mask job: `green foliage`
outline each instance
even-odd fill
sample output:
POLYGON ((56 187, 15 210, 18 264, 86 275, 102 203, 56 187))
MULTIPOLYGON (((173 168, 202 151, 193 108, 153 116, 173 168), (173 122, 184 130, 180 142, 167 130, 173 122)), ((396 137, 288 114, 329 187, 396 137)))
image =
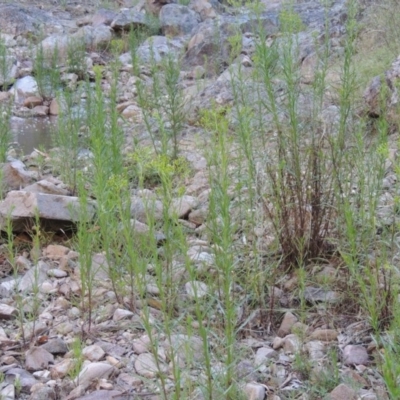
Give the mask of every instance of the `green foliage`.
POLYGON ((162 179, 164 178, 172 180, 176 179, 181 180, 185 178, 190 172, 190 167, 186 159, 180 157, 173 159, 164 154, 154 154, 154 151, 148 148, 141 148, 128 155, 127 159, 128 163, 126 167, 130 179, 140 187, 153 187, 162 183, 162 179))
POLYGON ((286 8, 281 11, 279 18, 280 24, 280 30, 285 33, 297 33, 302 31, 306 28, 302 21, 299 15, 291 8, 286 8))

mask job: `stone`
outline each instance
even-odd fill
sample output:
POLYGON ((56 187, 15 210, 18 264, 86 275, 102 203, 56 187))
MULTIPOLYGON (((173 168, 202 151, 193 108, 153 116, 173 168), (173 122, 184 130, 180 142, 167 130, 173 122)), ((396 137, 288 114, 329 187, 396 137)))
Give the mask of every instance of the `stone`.
POLYGON ((217 12, 215 8, 213 6, 210 1, 206 0, 191 0, 189 4, 189 8, 190 8, 194 11, 200 15, 202 21, 203 21, 210 18, 212 19, 217 17, 217 12))
POLYGON ((121 112, 122 116, 127 119, 131 119, 134 123, 139 123, 143 122, 143 114, 141 108, 138 106, 133 104, 128 106, 121 112))
POLYGON ((190 281, 185 284, 185 290, 188 296, 194 300, 199 299, 207 295, 208 293, 208 287, 204 282, 196 281, 190 281))
POLYGON ((318 340, 328 342, 337 340, 339 332, 333 329, 316 329, 309 337, 310 340, 318 340))
POLYGON ((60 109, 58 101, 55 97, 53 100, 52 98, 49 108, 49 114, 52 115, 56 116, 59 115, 60 111, 60 109))
POLYGON ((329 304, 333 304, 338 302, 340 299, 340 294, 338 293, 322 287, 311 287, 309 286, 305 288, 304 293, 304 297, 309 303, 324 302, 329 304))
POLYGON ((29 400, 56 400, 57 398, 56 392, 54 388, 46 386, 43 383, 42 386, 36 388, 36 387, 32 388, 31 396, 30 396, 29 400))
POLYGON ((18 4, 11 3, 9 4, 2 4, 0 7, 0 32, 11 35, 15 37, 20 35, 25 37, 31 35, 36 36, 43 31, 51 18, 49 14, 44 11, 32 6, 24 7, 18 4))
POLYGON ((244 389, 244 391, 246 395, 248 400, 264 400, 266 394, 266 390, 264 385, 259 384, 255 383, 247 383, 244 389))
POLYGON ((257 349, 254 362, 255 366, 257 366, 262 365, 268 363, 272 360, 277 358, 278 357, 278 353, 273 349, 268 347, 260 347, 262 348, 257 349))
POLYGON ((285 353, 295 354, 299 352, 301 350, 302 344, 299 337, 298 336, 294 334, 289 334, 291 335, 287 335, 284 339, 284 345, 283 345, 285 353))
POLYGON ((91 20, 92 26, 103 25, 111 25, 112 23, 116 18, 118 14, 114 11, 109 9, 105 9, 101 8, 102 9, 97 10, 95 14, 91 17, 91 20))
POLYGON ((201 209, 194 210, 189 213, 188 220, 193 223, 197 226, 204 224, 208 215, 208 210, 205 208, 199 208, 201 209))
POLYGON ((183 60, 183 68, 190 69, 196 66, 204 66, 206 70, 207 76, 214 76, 220 73, 230 64, 231 58, 232 45, 229 39, 237 33, 237 26, 234 22, 226 18, 222 18, 213 20, 209 19, 196 26, 192 33, 192 36, 188 44, 187 51, 183 60))
POLYGON ((150 339, 148 335, 143 335, 141 338, 134 340, 132 345, 133 347, 133 349, 136 354, 140 354, 145 353, 149 351, 150 341, 150 339))
POLYGON ((4 400, 13 400, 17 397, 15 395, 16 393, 15 386, 11 384, 10 385, 6 385, 6 386, 1 388, 0 391, 0 398, 4 400))
POLYGON ((284 346, 284 339, 279 337, 275 337, 273 341, 272 346, 274 350, 277 350, 284 346))
POLYGON ((166 56, 170 56, 173 58, 178 57, 185 49, 185 42, 182 38, 178 37, 174 37, 170 38, 163 36, 151 36, 142 43, 137 49, 136 54, 138 58, 139 63, 143 65, 147 65, 150 63, 160 64, 166 56))
POLYGON ((277 334, 278 334, 278 336, 283 338, 284 337, 290 333, 291 333, 292 326, 298 321, 297 317, 290 312, 286 312, 283 319, 277 334))
POLYGON ((347 385, 342 383, 332 390, 328 396, 328 400, 356 400, 357 398, 357 394, 352 388, 347 385))
POLYGON ((367 350, 361 345, 347 345, 343 350, 342 358, 345 365, 351 366, 352 365, 368 365, 369 363, 369 356, 367 350))
POLYGON ((74 380, 75 384, 78 384, 84 388, 86 388, 96 379, 101 379, 99 378, 107 379, 115 370, 115 368, 107 363, 101 362, 93 362, 83 367, 77 378, 74 380))
POLYGON ((15 318, 18 314, 18 310, 14 307, 10 306, 6 304, 0 304, 0 319, 6 320, 15 318))
POLYGON ((70 39, 67 35, 55 34, 46 38, 39 43, 36 47, 36 54, 41 54, 43 57, 45 66, 50 66, 56 55, 57 57, 56 61, 61 62, 65 62, 67 58, 68 50, 70 43, 70 39))
POLYGON ((159 18, 163 34, 166 36, 176 36, 190 34, 195 27, 200 23, 200 18, 199 14, 192 10, 188 7, 183 5, 177 4, 168 4, 161 8, 159 18))
MULTIPOLYGON (((7 55, 2 60, 2 67, 0 73, 0 86, 3 86, 4 90, 8 85, 11 85, 18 76, 18 72, 17 59, 13 56, 7 55)), ((8 101, 11 94, 7 92, 3 92, 9 94, 2 94, 2 92, 0 97, 1 101, 8 101)))
POLYGON ((25 353, 25 366, 28 371, 36 371, 48 368, 49 364, 54 362, 54 356, 43 348, 41 347, 34 347, 30 349, 25 353))
POLYGON ((29 171, 26 171, 25 166, 23 162, 18 160, 14 160, 3 165, 3 177, 2 175, 3 183, 7 189, 19 189, 31 184, 35 177, 33 173, 29 171))
POLYGON ((190 360, 198 361, 202 361, 204 357, 203 348, 203 344, 202 340, 198 337, 194 336, 190 336, 183 334, 174 334, 162 344, 168 357, 178 357, 178 359, 184 363, 190 360))
POLYGON ((158 369, 157 364, 153 355, 154 354, 146 353, 141 353, 136 359, 134 365, 137 373, 142 376, 146 378, 150 379, 154 378, 157 374, 158 369))
MULTIPOLYGON (((44 227, 56 229, 67 229, 73 227, 79 219, 79 199, 75 197, 26 192, 24 191, 10 191, 2 202, 0 202, 0 229, 5 229, 7 225, 7 220, 9 217, 12 224, 13 231, 18 232, 23 232, 33 226, 36 215, 38 215, 44 227)), ((89 203, 87 211, 90 217, 94 217, 95 208, 93 203, 89 203)))
POLYGON ((30 393, 31 388, 36 384, 39 382, 35 379, 33 375, 28 372, 24 369, 20 368, 10 368, 12 369, 8 369, 5 373, 6 381, 8 382, 12 382, 13 384, 18 377, 21 387, 21 391, 24 393, 30 393))
POLYGON ((58 261, 66 255, 67 255, 70 250, 68 247, 61 245, 48 245, 47 247, 43 249, 43 256, 49 259, 53 260, 58 261))
POLYGON ((53 277, 59 279, 64 278, 68 276, 68 274, 66 271, 56 268, 54 269, 50 269, 47 271, 47 275, 50 277, 53 277))
POLYGON ((47 340, 49 341, 41 346, 43 348, 50 353, 54 355, 62 355, 67 353, 68 351, 68 347, 64 340, 60 338, 54 338, 49 340, 47 340))
POLYGON ((162 7, 167 4, 176 2, 174 1, 176 0, 146 0, 146 5, 145 7, 147 12, 148 12, 151 14, 156 15, 158 16, 162 7))
POLYGON ((17 285, 18 290, 22 292, 31 292, 36 285, 39 287, 46 281, 47 277, 47 272, 49 269, 49 265, 40 259, 37 265, 28 270, 21 279, 17 285))
POLYGON ((127 11, 121 11, 114 19, 111 23, 111 27, 116 31, 120 30, 124 30, 129 31, 130 29, 148 27, 149 25, 149 21, 145 14, 139 11, 132 9, 127 11))
POLYGON ((52 379, 61 379, 65 377, 74 369, 76 362, 71 358, 66 358, 61 361, 50 368, 51 376, 52 379))
POLYGON ((35 108, 33 107, 39 106, 43 104, 43 98, 39 96, 28 96, 24 101, 23 103, 24 107, 31 108, 35 108))
POLYGON ((49 112, 49 107, 47 106, 41 105, 39 106, 35 106, 32 110, 32 116, 37 117, 45 117, 47 116, 49 112))
POLYGON ((130 319, 133 315, 134 317, 134 313, 128 310, 117 308, 119 309, 116 309, 113 316, 113 320, 117 322, 125 319, 130 319))
POLYGON ((163 203, 160 201, 155 199, 138 197, 139 196, 133 196, 131 199, 131 216, 140 222, 145 223, 148 221, 148 216, 151 216, 151 220, 154 220, 154 222, 161 222, 163 219, 163 203))
POLYGON ((76 400, 110 400, 117 399, 125 397, 125 393, 118 390, 112 390, 114 389, 111 390, 96 390, 89 394, 80 397, 76 400))
POLYGON ((323 342, 318 340, 313 340, 305 344, 305 348, 308 353, 311 360, 316 361, 322 359, 325 355, 325 346, 323 342))
POLYGON ((27 98, 34 96, 39 98, 39 90, 37 82, 35 78, 31 76, 26 76, 16 80, 13 86, 10 91, 14 96, 15 102, 23 102, 27 98))
POLYGON ((169 210, 169 214, 176 217, 181 219, 185 219, 193 209, 197 207, 199 202, 198 199, 192 196, 191 196, 186 195, 179 198, 176 198, 172 199, 171 205, 169 210))
POLYGON ((71 43, 84 43, 85 47, 91 50, 95 49, 99 47, 107 45, 111 41, 112 37, 112 32, 110 27, 105 25, 98 25, 96 26, 85 26, 81 28, 75 33, 71 37, 71 43))
POLYGON ((91 361, 99 361, 104 358, 105 354, 105 353, 101 347, 97 345, 92 345, 84 348, 82 351, 83 356, 87 359, 91 361))

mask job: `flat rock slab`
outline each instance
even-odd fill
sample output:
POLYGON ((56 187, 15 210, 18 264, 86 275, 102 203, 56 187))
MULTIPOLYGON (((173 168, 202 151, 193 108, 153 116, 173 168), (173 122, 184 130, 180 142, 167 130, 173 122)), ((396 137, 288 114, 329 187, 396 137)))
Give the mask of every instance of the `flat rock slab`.
MULTIPOLYGON (((10 218, 14 232, 22 232, 33 225, 35 216, 38 215, 44 227, 55 230, 70 228, 79 220, 79 199, 76 197, 19 191, 12 191, 7 194, 6 199, 0 203, 0 229, 5 230, 7 226, 7 219, 10 218)), ((89 216, 93 217, 95 212, 94 204, 89 204, 88 209, 89 216)))

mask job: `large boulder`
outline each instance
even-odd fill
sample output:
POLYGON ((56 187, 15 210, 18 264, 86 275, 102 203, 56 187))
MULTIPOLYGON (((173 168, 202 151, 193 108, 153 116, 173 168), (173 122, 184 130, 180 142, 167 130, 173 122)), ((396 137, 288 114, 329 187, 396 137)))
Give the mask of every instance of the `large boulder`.
POLYGON ((38 84, 35 78, 31 76, 26 76, 17 80, 14 84, 10 91, 14 96, 16 102, 23 102, 27 97, 34 96, 39 96, 39 91, 38 84))
POLYGON ((116 16, 112 22, 111 27, 115 30, 129 30, 133 28, 144 27, 148 26, 149 22, 148 18, 146 18, 146 15, 142 12, 133 9, 126 11, 122 11, 118 14, 116 16))
POLYGON ((174 0, 146 0, 146 6, 145 4, 146 11, 150 13, 151 14, 158 16, 162 7, 167 4, 173 3, 176 1, 174 0))
POLYGON ((172 36, 176 36, 190 34, 193 30, 200 22, 200 15, 186 6, 177 4, 169 4, 162 7, 159 16, 162 30, 165 35, 172 36))
POLYGON ((190 69, 196 66, 206 66, 208 76, 218 75, 230 64, 232 57, 232 43, 229 38, 238 34, 238 28, 236 24, 228 19, 223 17, 212 20, 210 19, 203 22, 196 27, 188 44, 188 48, 183 61, 183 68, 190 69))
MULTIPOLYGON (((143 65, 147 65, 153 63, 160 64, 165 56, 170 55, 178 59, 183 52, 185 47, 185 42, 181 37, 169 38, 162 36, 151 36, 140 45, 136 51, 138 62, 143 65)), ((132 64, 131 53, 124 53, 119 58, 122 64, 132 64)))
POLYGON ((366 105, 366 110, 368 115, 373 118, 378 118, 384 113, 390 122, 396 122, 396 118, 398 121, 398 114, 397 110, 399 105, 399 92, 398 88, 400 80, 400 56, 393 63, 390 69, 386 71, 383 77, 379 76, 374 77, 367 88, 364 93, 364 98, 366 105))
MULTIPOLYGON (((10 191, 2 202, 0 202, 0 230, 6 230, 9 219, 14 232, 22 232, 31 228, 35 221, 36 216, 39 216, 43 228, 55 230, 72 228, 79 220, 79 210, 80 206, 78 197, 73 197, 21 191, 10 191)), ((92 218, 95 213, 95 205, 90 203, 87 211, 92 218)))
POLYGON ((25 8, 15 4, 2 4, 0 7, 0 32, 16 36, 20 35, 25 36, 39 34, 41 30, 49 20, 49 15, 45 12, 34 7, 25 8))

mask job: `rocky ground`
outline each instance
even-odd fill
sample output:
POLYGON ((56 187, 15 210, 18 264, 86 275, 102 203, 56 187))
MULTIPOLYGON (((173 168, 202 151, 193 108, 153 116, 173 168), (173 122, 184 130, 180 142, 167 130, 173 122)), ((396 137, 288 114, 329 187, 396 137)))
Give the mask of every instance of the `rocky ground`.
MULTIPOLYGON (((160 368, 165 375, 166 387, 173 389, 175 384, 172 372, 171 352, 173 348, 186 379, 192 383, 193 390, 188 399, 204 399, 198 387, 202 377, 202 342, 194 327, 192 335, 177 330, 170 335, 158 330, 156 348, 157 358, 144 328, 140 306, 135 310, 118 301, 107 273, 107 262, 103 253, 93 254, 93 266, 98 271, 93 295, 95 310, 91 331, 86 334, 81 351, 84 359, 77 369, 75 339, 81 335, 87 322, 76 300, 80 296, 79 254, 74 250, 66 230, 75 220, 70 207, 78 201, 68 186, 52 173, 52 153, 36 149, 29 155, 20 155, 16 149, 9 152, 9 161, 2 166, 7 195, 0 205, 0 225, 4 231, 10 213, 15 246, 18 251, 15 261, 19 276, 13 274, 5 241, 0 250, 0 400, 21 399, 162 399, 159 383, 160 368), (57 235, 46 238, 39 248, 33 244, 27 228, 37 207, 42 225, 48 230, 58 231, 57 235), (39 312, 36 318, 29 317, 38 298, 39 312), (194 360, 187 360, 188 347, 194 355, 194 360)), ((60 106, 55 98, 40 96, 34 70, 32 47, 41 45, 47 55, 58 49, 61 65, 65 60, 70 39, 79 40, 86 45, 85 73, 94 76, 93 67, 97 65, 108 66, 110 43, 132 27, 146 26, 150 22, 143 17, 145 10, 160 22, 161 32, 139 45, 137 52, 144 77, 148 76, 150 59, 160 62, 166 54, 183 55, 180 81, 186 101, 187 124, 179 141, 180 154, 190 163, 192 174, 186 178, 184 194, 175 196, 168 213, 177 215, 187 230, 188 257, 197 267, 212 266, 215 260, 214 248, 204 235, 210 188, 206 158, 203 153, 208 137, 203 128, 195 124, 200 110, 211 108, 213 100, 220 106, 231 105, 234 99, 227 66, 240 66, 249 77, 252 73, 255 41, 253 31, 254 17, 243 9, 238 12, 216 0, 193 0, 186 6, 166 0, 42 1, 20 0, 12 3, 0 1, 0 33, 7 49, 6 74, 0 74, 0 101, 12 101, 12 115, 22 118, 48 118, 59 114, 60 106), (241 51, 232 63, 230 35, 240 31, 241 51), (219 46, 212 46, 215 20, 219 25, 219 46)), ((262 311, 254 309, 237 322, 242 328, 236 346, 240 356, 234 367, 235 378, 248 400, 328 398, 332 400, 364 399, 379 400, 388 398, 383 380, 376 363, 378 349, 371 334, 371 328, 362 315, 354 315, 341 304, 340 281, 348 278, 332 264, 318 268, 305 288, 304 297, 309 305, 306 317, 296 312, 298 276, 288 273, 272 288, 277 306, 276 326, 263 326, 262 311), (328 395, 310 395, 310 382, 320 381, 323 374, 337 374, 334 386, 327 389, 328 395)), ((150 139, 143 124, 143 116, 138 103, 130 52, 121 52, 119 59, 121 63, 118 85, 118 109, 126 137, 126 152, 134 148, 134 143, 150 144, 150 139)), ((296 1, 295 9, 305 27, 299 36, 302 84, 309 85, 314 81, 315 58, 314 34, 324 32, 325 11, 319 1, 296 1)), ((333 60, 342 55, 347 13, 345 0, 334 0, 329 10, 331 55, 333 60)), ((381 219, 392 218, 395 175, 391 164, 395 161, 397 135, 390 137, 386 179, 379 207, 381 219)), ((146 231, 146 198, 156 198, 156 190, 132 190, 132 217, 137 231, 146 231)), ((265 1, 261 20, 269 40, 276 40, 282 0, 265 1)), ((208 290, 207 283, 189 281, 181 270, 175 273, 182 278, 181 291, 189 300, 208 290)), ((366 101, 371 118, 379 115, 378 95, 381 83, 377 77, 366 92, 366 101)), ((149 274, 148 299, 153 320, 162 320, 154 278, 149 274)), ((393 93, 389 107, 395 108, 397 95, 395 81, 400 77, 398 60, 387 74, 393 93)), ((74 89, 80 80, 79 74, 64 71, 62 78, 67 87, 74 89)), ((326 118, 336 119, 337 109, 333 102, 325 104, 326 118)), ((163 204, 156 200, 155 219, 163 219, 163 204)), ((222 368, 217 358, 212 357, 214 372, 222 368)), ((110 85, 105 76, 102 87, 107 94, 110 85)), ((328 78, 332 83, 339 77, 333 71, 328 78)), ((158 239, 162 247, 163 233, 158 231, 158 239)), ((94 214, 96 206, 89 204, 89 212, 94 214)), ((218 344, 209 343, 214 352, 218 344)))

